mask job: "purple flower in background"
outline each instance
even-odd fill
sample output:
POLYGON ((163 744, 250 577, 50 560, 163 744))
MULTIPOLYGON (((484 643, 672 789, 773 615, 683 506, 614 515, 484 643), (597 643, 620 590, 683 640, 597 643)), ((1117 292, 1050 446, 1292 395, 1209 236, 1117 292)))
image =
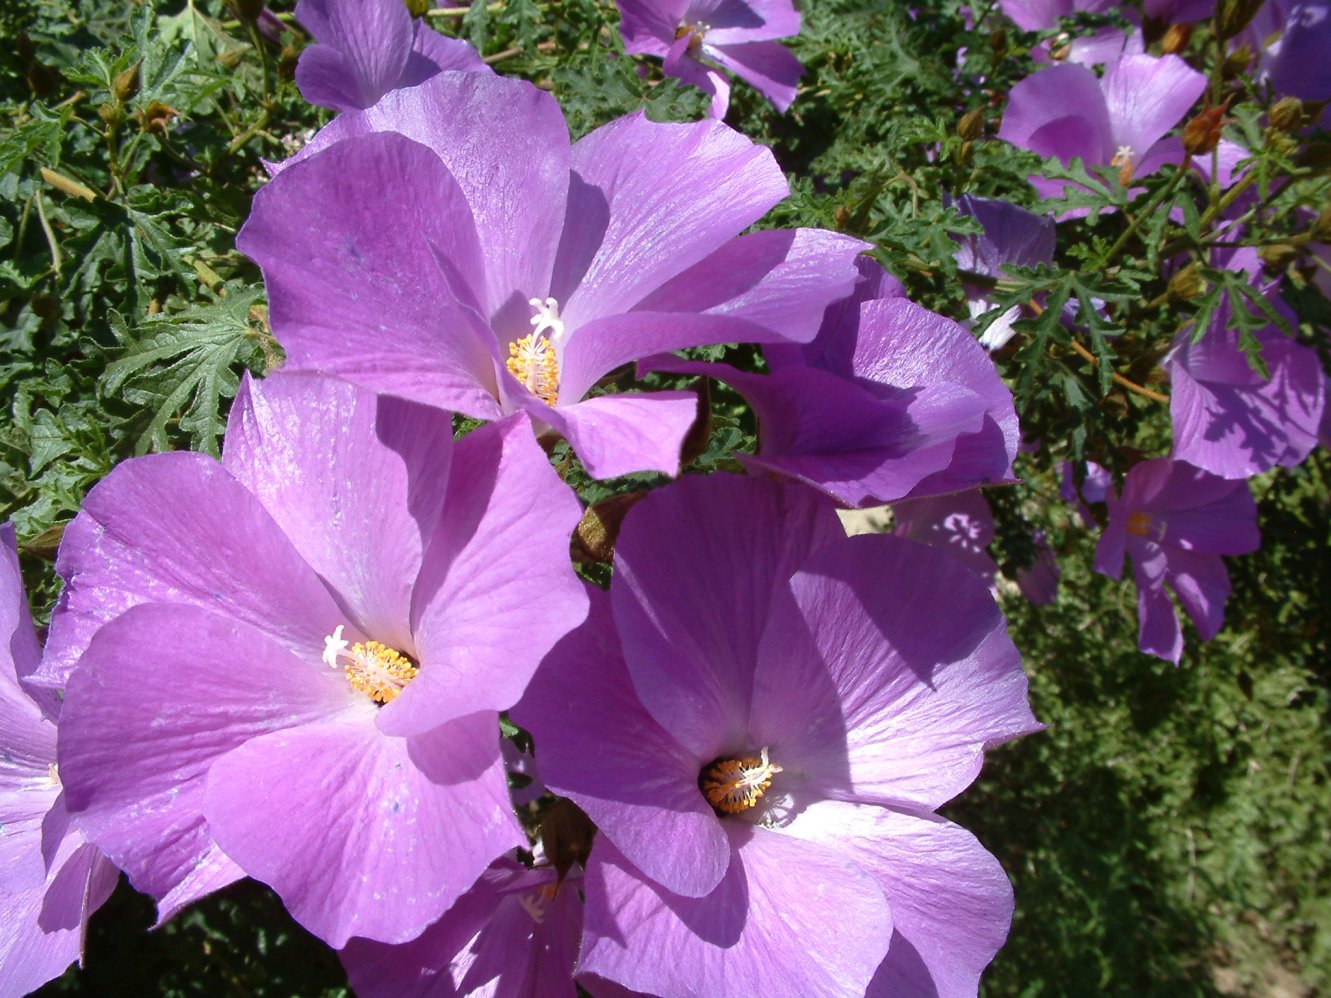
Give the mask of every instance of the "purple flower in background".
POLYGON ((737 390, 753 408, 759 420, 759 454, 738 456, 747 468, 802 480, 846 504, 859 507, 1010 480, 1019 434, 1012 399, 986 353, 964 327, 902 298, 900 284, 875 263, 866 260, 860 266, 865 278, 854 295, 829 308, 816 340, 806 345, 770 344, 764 350, 770 374, 755 374, 727 366, 653 357, 644 367, 717 377, 737 390))
POLYGON ((76 831, 70 827, 55 757, 60 703, 49 691, 29 689, 24 681, 39 668, 40 651, 23 588, 12 524, 0 524, 0 995, 23 995, 60 975, 75 960, 81 958, 87 919, 113 892, 119 872, 76 831))
POLYGON ((977 490, 897 502, 891 506, 894 519, 893 534, 939 548, 969 568, 988 585, 992 585, 997 573, 997 566, 986 550, 995 537, 994 518, 988 503, 977 490))
POLYGON ((663 59, 663 72, 699 87, 712 97, 711 113, 714 118, 724 117, 729 103, 730 85, 723 69, 753 85, 783 113, 793 101, 803 66, 777 39, 799 35, 801 17, 791 0, 617 0, 621 15, 621 32, 627 53, 652 55, 663 59))
POLYGON ((1060 465, 1060 497, 1073 506, 1085 527, 1093 527, 1097 524, 1087 504, 1105 503, 1112 490, 1113 480, 1111 473, 1096 462, 1086 461, 1084 478, 1079 489, 1075 477, 1074 466, 1071 461, 1062 461, 1060 465))
POLYGON ((586 912, 579 978, 594 993, 599 980, 651 994, 974 994, 978 977, 1006 936, 1012 908, 1011 890, 999 865, 971 835, 932 813, 976 778, 986 748, 1036 728, 1016 650, 984 585, 964 567, 930 547, 879 534, 847 539, 831 504, 808 488, 720 474, 683 480, 648 496, 629 513, 617 543, 611 593, 594 592, 588 624, 568 636, 546 659, 513 717, 533 733, 547 784, 579 805, 599 828, 585 873, 586 912))
POLYGON ((358 998, 393 998, 476 994, 549 998, 574 998, 573 969, 578 952, 583 922, 580 878, 575 867, 561 883, 553 867, 526 868, 507 857, 494 863, 460 899, 418 938, 398 946, 353 938, 339 955, 358 998))
POLYGON ((1331 0, 1267 0, 1244 30, 1231 43, 1236 47, 1245 43, 1258 57, 1251 71, 1257 80, 1269 79, 1278 94, 1296 97, 1306 101, 1331 100, 1331 61, 1324 56, 1331 47, 1331 0))
POLYGON ((1034 534, 1035 559, 1031 564, 1016 571, 1016 582, 1020 592, 1031 603, 1037 605, 1051 604, 1056 601, 1061 571, 1053 550, 1050 546, 1044 532, 1037 530, 1034 534))
POLYGON ((300 0, 295 11, 298 20, 318 42, 301 52, 295 79, 305 99, 312 103, 341 111, 368 108, 390 90, 414 86, 443 71, 492 72, 473 47, 464 41, 446 37, 411 16, 402 0, 300 0))
POLYGON ((1132 557, 1138 594, 1139 649, 1177 664, 1182 654, 1183 638, 1173 604, 1165 591, 1166 582, 1195 625, 1203 642, 1211 639, 1221 628, 1231 583, 1220 555, 1246 554, 1257 549, 1260 541, 1256 523, 1256 506, 1245 482, 1224 479, 1180 461, 1153 459, 1135 465, 1126 477, 1121 496, 1108 495, 1109 521, 1097 545, 1095 571, 1115 579, 1121 576, 1125 552, 1132 557))
MULTIPOLYGON (((960 216, 974 219, 984 228, 981 234, 952 234, 958 247, 953 256, 960 269, 997 279, 1004 277, 1004 265, 1032 267, 1052 262, 1055 245, 1054 221, 1049 216, 1040 216, 1003 201, 963 195, 953 202, 952 207, 960 216)), ((1013 305, 990 323, 978 341, 990 351, 1001 349, 1015 334, 1013 323, 1022 316, 1020 307, 1013 305)), ((994 308, 988 297, 990 290, 966 283, 964 274, 963 285, 972 319, 977 319, 994 308)))
POLYGON ((451 414, 326 378, 280 374, 244 385, 231 411, 223 463, 197 453, 168 453, 124 462, 94 489, 64 536, 57 568, 68 582, 53 622, 47 682, 67 684, 59 761, 74 822, 159 904, 160 918, 247 873, 273 886, 297 921, 336 947, 354 935, 396 943, 412 939, 454 903, 498 855, 527 842, 512 813, 500 752, 497 713, 517 700, 543 654, 586 613, 586 599, 567 559, 568 537, 580 515, 579 502, 558 479, 521 415, 482 428, 453 443, 451 414))
POLYGON ((1144 13, 1149 18, 1167 24, 1190 23, 1207 19, 1213 16, 1217 0, 1145 0, 1143 7, 1144 13))
MULTIPOLYGON (((1278 465, 1292 467, 1303 461, 1315 446, 1325 405, 1325 378, 1315 351, 1298 344, 1274 325, 1255 332, 1269 378, 1254 370, 1241 350, 1239 331, 1231 320, 1231 307, 1227 300, 1218 307, 1206 332, 1194 343, 1192 329, 1181 331, 1163 365, 1171 377, 1170 412, 1174 430, 1174 457, 1226 478, 1247 478, 1278 465)), ((1278 281, 1264 278, 1254 249, 1237 250, 1226 266, 1243 272, 1286 317, 1293 318, 1277 294, 1278 281)))
POLYGON ((1080 12, 1103 13, 1115 7, 1117 0, 1000 0, 999 7, 1019 27, 1027 31, 1047 31, 1057 26, 1060 19, 1080 12))
POLYGON ((770 152, 718 122, 657 125, 639 113, 614 121, 571 145, 562 113, 553 98, 524 82, 489 75, 444 73, 413 89, 390 92, 372 109, 340 115, 261 191, 237 243, 264 271, 274 332, 288 353, 288 369, 326 371, 371 388, 489 420, 519 410, 568 439, 592 475, 602 478, 640 470, 677 471, 681 441, 696 416, 696 398, 689 391, 587 395, 605 374, 645 355, 702 344, 812 338, 828 304, 849 294, 859 276, 853 261, 866 244, 823 230, 771 230, 735 237, 787 194, 787 183, 770 152))
MULTIPOLYGON (((1079 157, 1089 166, 1113 166, 1119 168, 1120 181, 1127 187, 1133 179, 1153 172, 1165 163, 1180 163, 1184 155, 1180 140, 1164 135, 1179 122, 1205 90, 1206 79, 1176 56, 1127 55, 1107 68, 1103 79, 1082 65, 1058 65, 1035 73, 1013 87, 998 135, 1015 145, 1068 164, 1079 157)), ((1067 182, 1032 176, 1029 181, 1043 197, 1059 197, 1067 182)), ((1074 210, 1063 215, 1067 219, 1085 213, 1074 210)))

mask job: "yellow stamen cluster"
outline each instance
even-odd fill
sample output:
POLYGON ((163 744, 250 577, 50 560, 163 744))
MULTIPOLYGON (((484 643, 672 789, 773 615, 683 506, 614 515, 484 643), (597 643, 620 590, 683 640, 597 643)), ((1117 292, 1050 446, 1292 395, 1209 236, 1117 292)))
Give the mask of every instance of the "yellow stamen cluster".
POLYGON ((773 775, 782 772, 782 767, 770 762, 768 758, 768 748, 763 748, 758 759, 750 757, 719 760, 708 766, 702 773, 701 786, 705 797, 714 808, 726 814, 736 814, 754 807, 771 785, 773 775))
POLYGON ((393 700, 407 683, 416 677, 419 670, 410 660, 395 650, 376 641, 353 644, 349 654, 343 656, 346 660, 344 672, 348 681, 353 688, 366 694, 379 703, 387 703, 393 700))
POLYGON ((510 356, 506 363, 507 369, 535 395, 553 407, 557 402, 559 373, 557 360, 549 338, 544 335, 535 332, 509 345, 510 356))
POLYGON ((1126 525, 1126 531, 1137 536, 1145 537, 1150 535, 1153 524, 1150 515, 1144 512, 1138 511, 1131 514, 1126 525))

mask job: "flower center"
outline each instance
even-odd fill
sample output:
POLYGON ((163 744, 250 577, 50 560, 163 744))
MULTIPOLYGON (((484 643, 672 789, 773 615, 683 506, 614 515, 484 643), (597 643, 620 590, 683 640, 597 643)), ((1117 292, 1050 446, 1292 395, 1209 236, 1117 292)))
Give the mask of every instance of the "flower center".
POLYGON ((546 909, 556 896, 559 886, 557 881, 543 885, 530 895, 522 895, 518 897, 518 902, 537 925, 542 925, 546 913, 546 909))
POLYGON ((333 668, 343 667, 346 679, 353 688, 367 695, 377 703, 385 704, 393 700, 418 673, 419 669, 403 654, 377 641, 352 644, 342 638, 343 625, 338 625, 333 634, 325 637, 325 649, 322 656, 324 663, 333 668))
POLYGON ((509 345, 510 358, 506 361, 506 368, 535 395, 553 407, 557 403, 559 374, 555 345, 565 334, 565 325, 559 314, 558 302, 553 298, 531 298, 528 303, 537 311, 530 321, 534 328, 531 334, 509 345))
POLYGON ((1138 511, 1131 514, 1126 525, 1127 532, 1137 536, 1146 537, 1150 535, 1153 523, 1150 515, 1144 512, 1138 511))
POLYGON ((695 23, 682 23, 677 29, 675 35, 676 41, 690 35, 688 49, 693 52, 701 46, 705 34, 711 26, 703 22, 695 23))
POLYGON ((719 759, 704 769, 700 778, 701 788, 710 805, 723 814, 736 814, 754 807, 770 786, 774 775, 783 771, 782 767, 769 761, 768 748, 763 747, 759 758, 719 759))
POLYGON ((1134 163, 1135 153, 1131 146, 1123 145, 1118 147, 1109 165, 1120 167, 1119 180, 1122 185, 1127 186, 1132 180, 1134 173, 1134 163))

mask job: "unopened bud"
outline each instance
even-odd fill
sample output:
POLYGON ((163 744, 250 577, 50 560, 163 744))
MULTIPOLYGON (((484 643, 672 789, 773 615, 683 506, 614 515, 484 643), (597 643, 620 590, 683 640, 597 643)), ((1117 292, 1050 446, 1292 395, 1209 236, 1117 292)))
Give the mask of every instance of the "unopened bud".
POLYGON ((116 101, 122 103, 130 101, 139 92, 141 59, 121 72, 114 78, 111 88, 111 94, 116 101))
POLYGON ((116 126, 123 120, 124 112, 122 107, 119 103, 113 102, 105 102, 98 105, 96 109, 99 117, 103 122, 109 126, 116 126))
POLYGON ((1190 41, 1193 31, 1193 24, 1173 24, 1165 33, 1162 40, 1162 49, 1165 54, 1176 54, 1186 49, 1190 41))
POLYGON ((1215 22, 1220 38, 1228 40, 1241 32, 1250 22, 1264 2, 1264 0, 1218 0, 1216 7, 1215 22))
POLYGON ((239 46, 227 49, 217 54, 216 59, 217 63, 227 70, 235 70, 244 60, 245 55, 249 50, 248 46, 239 46))
POLYGON ((1263 246, 1258 249, 1258 256, 1269 271, 1283 271, 1298 255, 1298 249, 1289 243, 1274 243, 1263 246))
POLYGON ((988 40, 991 51, 995 56, 1000 58, 1007 53, 1008 45, 1008 37, 1006 32, 1003 28, 998 28, 991 33, 988 40))
POLYGON ((1174 274, 1170 279, 1167 286, 1167 297, 1173 301, 1183 301, 1192 299, 1200 295, 1205 288, 1205 283, 1199 275, 1197 265, 1192 263, 1174 274))
POLYGON ((1230 53, 1226 57, 1222 67, 1222 74, 1224 79, 1229 80, 1248 70, 1254 58, 1253 50, 1245 43, 1230 53))
POLYGON ((424 16, 428 11, 434 7, 432 0, 406 0, 406 5, 409 12, 413 18, 419 18, 424 16))
POLYGON ((610 563, 613 559, 614 546, 623 520, 630 508, 647 495, 645 489, 609 497, 588 507, 574 532, 575 560, 580 553, 582 561, 610 563))
POLYGON ((1303 104, 1299 99, 1292 97, 1284 97, 1273 105, 1270 112, 1270 123, 1272 127, 1282 132, 1292 132, 1302 127, 1304 120, 1303 104))
POLYGON ((1185 124, 1182 133, 1182 143, 1186 151, 1193 156, 1208 154, 1216 148, 1222 136, 1223 126, 1228 122, 1224 117, 1232 97, 1217 107, 1207 108, 1185 124))
POLYGON ((257 21, 266 6, 266 0, 225 0, 226 5, 236 16, 240 21, 248 23, 257 21))
POLYGON ((957 125, 957 133, 963 140, 974 141, 983 135, 985 123, 985 112, 980 109, 973 109, 962 116, 957 125))
POLYGON ((1267 144, 1270 149, 1283 156, 1291 156, 1299 149, 1299 142, 1287 134, 1276 132, 1268 132, 1267 139, 1267 144))
POLYGON ((1316 242, 1331 243, 1331 207, 1324 209, 1312 226, 1310 231, 1311 237, 1316 242))
POLYGON ((137 117, 142 131, 165 133, 172 119, 179 114, 177 110, 160 101, 152 101, 138 113, 137 117))

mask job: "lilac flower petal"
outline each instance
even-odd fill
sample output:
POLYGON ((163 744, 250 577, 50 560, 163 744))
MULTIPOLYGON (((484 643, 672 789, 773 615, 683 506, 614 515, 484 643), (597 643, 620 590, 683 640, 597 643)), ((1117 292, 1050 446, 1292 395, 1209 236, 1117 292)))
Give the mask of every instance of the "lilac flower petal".
POLYGON ((427 998, 432 995, 482 994, 505 998, 574 998, 572 972, 581 937, 582 904, 578 896, 579 885, 571 879, 557 887, 553 869, 527 870, 510 860, 499 860, 477 881, 476 885, 416 940, 394 946, 354 938, 340 955, 356 994, 364 998, 427 998))
POLYGON ((1296 97, 1308 101, 1322 101, 1331 98, 1331 65, 1325 57, 1331 42, 1331 9, 1324 0, 1297 0, 1289 5, 1277 55, 1270 65, 1270 79, 1277 93, 1296 97))
MULTIPOLYGON (((10 702, 20 703, 24 700, 35 700, 49 718, 58 712, 58 698, 47 696, 47 691, 20 688, 26 678, 38 671, 42 654, 31 617, 18 559, 17 538, 11 522, 0 523, 0 711, 10 702)), ((0 730, 13 731, 12 725, 1 723, 0 730)), ((23 717, 31 713, 24 705, 23 717)))
POLYGON ((1048 156, 1056 155, 1065 162, 1073 156, 1078 156, 1090 163, 1108 163, 1114 154, 1113 129, 1099 81, 1092 71, 1081 65, 1060 65, 1039 71, 1016 84, 1011 90, 998 137, 1020 147, 1048 156))
POLYGON ((1206 89, 1206 78, 1177 56, 1127 55, 1108 67, 1102 82, 1103 96, 1113 128, 1115 147, 1129 147, 1140 157, 1179 122, 1206 89))
POLYGON ((1326 402, 1324 378, 1316 353, 1273 329, 1257 333, 1271 378, 1265 381, 1251 367, 1237 346, 1237 333, 1213 327, 1195 344, 1186 333, 1181 336, 1166 363, 1171 379, 1171 418, 1174 425, 1174 457, 1226 478, 1247 478, 1278 465, 1293 466, 1303 461, 1317 443, 1318 428, 1326 402))
POLYGON ((398 649, 413 649, 409 621, 413 585, 446 493, 453 431, 449 412, 386 397, 380 398, 347 383, 330 378, 300 378, 276 374, 258 383, 247 378, 232 408, 226 438, 224 465, 266 508, 303 557, 333 589, 360 631, 398 649))
POLYGON ((936 547, 968 567, 990 585, 997 573, 997 566, 986 550, 995 537, 993 514, 983 496, 977 490, 898 502, 892 508, 895 523, 893 532, 897 536, 936 547))
POLYGON ((932 994, 942 998, 975 996, 980 975, 1005 941, 1014 906, 1012 888, 998 861, 966 830, 934 815, 912 815, 884 808, 827 801, 813 804, 799 814, 784 831, 841 851, 874 877, 886 897, 893 916, 894 931, 888 953, 866 994, 878 998, 908 994, 932 994))
POLYGON ((416 86, 441 72, 450 71, 489 73, 494 72, 483 60, 478 51, 466 41, 444 35, 422 22, 418 22, 412 49, 401 77, 397 82, 398 87, 416 86))
POLYGON ((1164 589, 1165 554, 1157 549, 1148 560, 1145 556, 1134 559, 1134 572, 1138 595, 1139 651, 1155 655, 1177 665, 1181 658, 1183 647, 1182 633, 1174 607, 1164 589))
POLYGON ((442 722, 478 711, 506 709, 517 701, 541 659, 558 640, 586 616, 587 599, 568 559, 569 539, 582 513, 575 494, 561 482, 533 435, 527 417, 519 415, 475 429, 455 445, 444 510, 422 564, 413 599, 412 627, 423 668, 418 676, 379 714, 378 725, 386 734, 407 735, 429 731, 442 722))
POLYGON ((673 40, 689 6, 689 0, 617 0, 621 18, 620 27, 627 54, 647 54, 663 58, 671 45, 665 39, 673 40))
POLYGON ((574 172, 603 198, 607 214, 601 218, 580 211, 572 199, 553 287, 573 289, 566 300, 554 289, 567 322, 576 329, 593 318, 626 312, 662 284, 720 248, 788 194, 788 184, 769 150, 716 121, 666 125, 653 122, 640 113, 620 118, 592 132, 573 145, 571 161, 574 172), (582 273, 570 273, 571 263, 588 260, 582 273))
POLYGON ((592 610, 586 625, 569 635, 548 655, 511 716, 535 737, 546 782, 557 793, 572 799, 644 875, 673 893, 695 898, 708 894, 718 886, 731 860, 731 848, 720 821, 698 788, 698 772, 712 757, 699 758, 662 729, 641 704, 622 657, 606 594, 592 589, 592 610))
POLYGON ((1055 227, 1051 217, 1038 215, 1003 201, 964 195, 953 201, 953 208, 960 216, 972 218, 981 224, 983 231, 980 235, 960 234, 952 236, 959 246, 954 255, 959 268, 997 278, 1004 276, 1004 264, 1031 267, 1052 262, 1055 245, 1055 227))
POLYGON ((21 890, 0 890, 0 995, 26 995, 58 976, 81 955, 87 915, 106 901, 119 875, 92 847, 84 845, 76 834, 66 839, 52 862, 49 874, 35 885, 21 890))
POLYGON ((815 551, 775 600, 758 657, 750 730, 802 784, 821 798, 938 807, 970 784, 979 773, 985 748, 1039 728, 1027 703, 1027 683, 1000 614, 984 583, 963 565, 935 549, 884 535, 868 535, 815 551))
POLYGON ((711 101, 708 111, 710 117, 718 122, 724 119, 728 109, 731 91, 730 81, 724 73, 690 57, 671 60, 671 50, 665 52, 665 64, 663 68, 666 73, 698 88, 711 97, 711 101))
POLYGON ((803 74, 804 68, 797 58, 783 45, 774 41, 750 41, 739 43, 725 43, 710 31, 704 49, 714 61, 750 84, 771 101, 778 111, 785 112, 796 98, 798 81, 803 74))
POLYGON ((647 355, 696 346, 720 343, 759 342, 781 338, 780 334, 741 317, 724 314, 634 311, 595 319, 580 327, 570 338, 564 353, 564 363, 560 379, 560 394, 571 400, 580 399, 604 374, 647 355))
MULTIPOLYGON (((68 807, 78 828, 128 874, 137 889, 178 907, 244 874, 212 841, 203 813, 205 778, 215 761, 257 735, 314 721, 347 709, 373 710, 369 700, 352 691, 339 672, 319 666, 317 658, 298 660, 262 634, 233 618, 194 606, 152 604, 129 609, 99 630, 71 678, 62 714, 59 763, 68 807)), ((255 809, 253 793, 247 805, 263 817, 269 808, 255 809)))
POLYGON ((1168 563, 1168 581, 1180 604, 1192 620, 1202 641, 1209 641, 1217 635, 1224 622, 1224 608, 1231 591, 1230 581, 1223 561, 1212 556, 1185 551, 1170 552, 1168 563))
POLYGON ((143 457, 122 463, 89 493, 79 516, 66 529, 56 569, 67 582, 55 614, 40 674, 42 684, 62 688, 97 628, 131 607, 147 602, 199 606, 250 624, 283 647, 318 657, 325 638, 346 616, 262 505, 211 458, 195 453, 178 452, 143 457))
POLYGON ((567 406, 540 412, 540 403, 531 405, 528 411, 535 418, 541 418, 566 438, 591 476, 598 479, 645 471, 657 471, 672 476, 678 475, 682 443, 697 417, 697 395, 686 391, 661 391, 646 393, 628 393, 595 397, 567 406))
MULTIPOLYGON (((460 188, 474 218, 487 280, 482 304, 489 315, 516 316, 524 326, 530 313, 527 298, 542 295, 551 282, 551 269, 564 225, 569 181, 569 138, 563 115, 553 98, 524 81, 477 73, 443 73, 408 91, 389 92, 373 108, 340 116, 315 136, 302 154, 306 156, 353 136, 376 132, 397 132, 432 149, 460 188)), ((406 174, 400 181, 414 188, 431 185, 425 176, 406 174)), ((401 224, 414 229, 422 218, 403 213, 401 224)))
POLYGON ((1225 480, 1182 462, 1155 460, 1138 464, 1124 485, 1123 495, 1117 503, 1111 502, 1111 521, 1136 510, 1148 511, 1153 515, 1163 541, 1173 547, 1214 554, 1246 554, 1259 548, 1260 538, 1256 524, 1256 507, 1246 482, 1225 480))
POLYGON ((718 45, 783 38, 799 34, 801 25, 800 13, 790 0, 695 0, 688 8, 692 17, 707 24, 706 41, 718 45))
POLYGON ((852 294, 862 278, 856 262, 869 243, 818 228, 790 230, 767 230, 740 236, 657 289, 639 304, 640 311, 697 312, 735 316, 769 329, 792 341, 807 342, 816 335, 828 306, 852 294))
POLYGON ((345 141, 284 170, 256 195, 253 213, 238 236, 238 247, 263 268, 273 327, 288 356, 288 368, 334 373, 366 387, 488 419, 498 414, 493 377, 498 348, 475 334, 466 307, 486 294, 480 247, 464 193, 430 150, 398 135, 375 135, 345 141))
POLYGON ((861 996, 886 951, 893 925, 889 909, 878 886, 841 851, 738 821, 726 826, 736 853, 725 878, 712 894, 698 899, 681 898, 647 882, 605 838, 597 838, 585 876, 587 901, 583 950, 578 971, 604 978, 638 991, 665 996, 739 994, 779 994, 836 996, 861 996))
POLYGON ((293 918, 337 949, 354 936, 395 943, 410 941, 454 903, 498 855, 527 842, 512 813, 499 751, 497 716, 482 711, 409 739, 385 737, 359 717, 334 718, 254 737, 215 761, 209 769, 202 808, 214 840, 249 874, 275 887, 293 918))
POLYGON ((886 386, 926 386, 942 382, 964 387, 985 401, 987 417, 978 431, 959 436, 951 464, 944 470, 930 476, 912 490, 912 495, 948 492, 1010 480, 1021 433, 1010 392, 1003 383, 987 353, 961 325, 904 299, 882 299, 861 305, 860 331, 852 364, 856 378, 886 386))
POLYGON ((737 389, 752 406, 762 428, 762 445, 759 455, 739 455, 745 465, 800 480, 855 508, 898 499, 912 491, 926 476, 946 468, 952 460, 957 435, 980 428, 985 403, 974 394, 950 385, 939 385, 920 391, 902 392, 898 398, 879 398, 854 383, 815 368, 795 367, 782 369, 770 377, 743 372, 728 365, 695 363, 653 358, 650 368, 715 377, 737 389))
POLYGON ((616 582, 610 597, 633 684, 645 708, 660 725, 700 759, 713 759, 723 750, 747 749, 747 724, 754 672, 773 592, 786 583, 810 550, 845 536, 829 502, 806 488, 718 474, 700 478, 686 478, 641 500, 626 517, 616 545, 616 582))
POLYGON ((296 69, 296 82, 307 101, 340 111, 368 107, 398 82, 407 63, 415 30, 412 19, 404 5, 396 0, 299 0, 296 11, 296 18, 318 42, 303 51, 296 69))

